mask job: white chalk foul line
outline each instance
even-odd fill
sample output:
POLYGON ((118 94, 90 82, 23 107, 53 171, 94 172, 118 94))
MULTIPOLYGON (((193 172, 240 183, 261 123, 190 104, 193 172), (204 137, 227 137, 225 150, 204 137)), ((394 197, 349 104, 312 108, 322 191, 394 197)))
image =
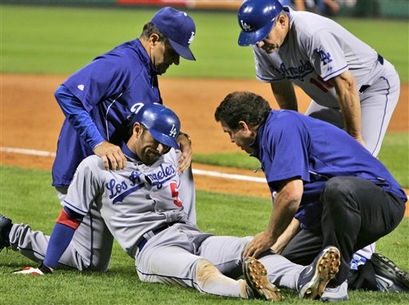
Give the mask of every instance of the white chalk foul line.
MULTIPOLYGON (((229 174, 220 172, 213 171, 209 171, 197 169, 193 169, 193 174, 200 175, 229 179, 249 181, 253 182, 266 183, 266 181, 264 178, 233 174, 229 174)), ((53 152, 29 149, 14 148, 8 147, 0 147, 0 151, 2 152, 15 153, 20 154, 31 155, 47 157, 55 157, 55 153, 53 152)), ((409 193, 408 198, 409 200, 409 193)))
POLYGON ((19 154, 30 155, 48 157, 55 157, 55 153, 53 152, 43 151, 39 150, 27 149, 18 148, 4 147, 0 147, 0 151, 3 152, 14 153, 19 154))
MULTIPOLYGON (((266 183, 266 179, 259 177, 255 177, 235 174, 231 174, 214 171, 210 171, 197 169, 193 169, 193 174, 198 175, 210 176, 213 177, 231 179, 236 180, 240 180, 253 182, 266 183)), ((20 154, 47 157, 56 157, 54 152, 43 151, 39 150, 27 149, 7 147, 0 147, 0 151, 3 152, 20 154)))
POLYGON ((247 176, 243 175, 234 174, 230 174, 219 172, 213 171, 209 171, 197 169, 193 169, 193 174, 210 176, 220 178, 224 178, 237 180, 241 180, 255 182, 266 183, 266 181, 264 178, 247 176))

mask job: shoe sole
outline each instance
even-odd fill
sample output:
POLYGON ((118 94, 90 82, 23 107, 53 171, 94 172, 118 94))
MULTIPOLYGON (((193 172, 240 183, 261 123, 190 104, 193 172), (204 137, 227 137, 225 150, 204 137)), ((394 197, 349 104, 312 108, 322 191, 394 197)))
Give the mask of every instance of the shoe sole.
POLYGON ((315 272, 313 277, 310 282, 304 285, 301 289, 299 294, 300 298, 311 299, 319 299, 322 295, 327 285, 330 280, 334 279, 339 270, 339 267, 341 263, 340 258, 340 254, 339 250, 335 247, 327 247, 318 259, 315 266, 315 272))
POLYGON ((409 274, 397 267, 395 263, 386 257, 378 253, 373 253, 371 259, 373 265, 375 270, 378 274, 387 278, 393 281, 394 283, 403 288, 407 291, 409 291, 409 274))
POLYGON ((282 301, 282 296, 276 286, 269 282, 267 275, 267 271, 262 263, 260 263, 257 259, 253 258, 247 258, 243 263, 243 273, 246 281, 253 291, 255 295, 255 297, 269 301, 282 301))

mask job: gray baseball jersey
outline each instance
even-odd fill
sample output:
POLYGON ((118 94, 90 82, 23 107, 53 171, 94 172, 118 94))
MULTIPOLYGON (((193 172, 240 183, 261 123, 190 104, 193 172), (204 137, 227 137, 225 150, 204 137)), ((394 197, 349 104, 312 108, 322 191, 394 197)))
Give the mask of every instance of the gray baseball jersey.
POLYGON ((287 79, 302 88, 313 100, 306 114, 317 113, 326 108, 332 108, 332 116, 338 116, 338 118, 330 118, 318 117, 337 125, 343 124, 337 101, 335 88, 327 81, 349 70, 355 78, 357 89, 360 95, 361 106, 362 134, 368 149, 374 156, 378 154, 383 138, 395 107, 399 99, 400 85, 399 77, 394 67, 384 59, 372 48, 331 19, 307 12, 296 11, 286 8, 289 12, 290 26, 286 42, 276 52, 269 54, 257 46, 253 47, 256 66, 256 77, 263 82, 273 82, 287 79))
MULTIPOLYGON (((130 255, 135 256, 136 242, 139 238, 129 234, 128 222, 124 222, 123 218, 116 220, 131 207, 118 202, 112 207, 102 205, 109 202, 109 198, 102 195, 113 196, 117 192, 119 197, 115 201, 121 200, 119 193, 126 197, 128 203, 128 199, 145 199, 136 206, 142 208, 154 207, 155 197, 148 199, 143 196, 152 191, 147 189, 148 183, 142 187, 142 180, 138 182, 141 177, 145 179, 157 179, 162 180, 161 175, 167 175, 166 191, 173 190, 173 195, 165 192, 161 195, 175 196, 171 201, 174 205, 173 210, 155 215, 154 221, 145 227, 137 223, 133 229, 148 230, 166 222, 170 222, 177 217, 187 218, 187 222, 196 224, 195 201, 195 194, 192 194, 192 180, 188 172, 178 175, 173 167, 166 169, 164 168, 174 163, 178 156, 174 149, 162 157, 163 163, 156 168, 152 166, 148 178, 139 171, 147 167, 138 163, 128 162, 125 170, 116 172, 101 170, 102 163, 98 165, 98 157, 92 156, 82 165, 88 176, 77 169, 75 186, 69 196, 62 190, 59 194, 61 203, 82 214, 87 214, 76 231, 72 240, 59 262, 59 268, 69 267, 81 270, 102 271, 108 270, 112 251, 113 237, 110 230, 116 230, 116 236, 123 247, 130 255), (97 173, 106 177, 112 183, 118 179, 115 175, 129 180, 133 179, 139 184, 138 189, 133 192, 131 197, 126 196, 128 192, 120 189, 127 186, 126 182, 122 182, 113 186, 108 185, 105 193, 96 184, 97 173), (101 192, 84 206, 77 206, 79 201, 85 204, 85 199, 89 200, 96 191, 101 192), (183 200, 183 206, 177 207, 183 200), (119 213, 113 217, 115 210, 119 213), (184 213, 187 207, 188 216, 184 213), (134 170, 134 176, 129 175, 134 170), (169 171, 174 172, 170 176, 169 171), (85 179, 81 183, 80 178, 85 179)), ((22 224, 10 235, 12 247, 36 262, 40 262, 44 259, 49 237, 42 232, 32 231, 30 227, 22 224)), ((155 191, 155 186, 158 190, 161 185, 154 181, 153 194, 162 194, 155 191)), ((155 208, 160 208, 162 203, 158 203, 155 208)), ((97 179, 103 179, 99 175, 97 179)), ((136 207, 133 213, 137 213, 136 207)))
POLYGON ((187 215, 183 210, 183 205, 180 200, 178 191, 179 183, 179 176, 174 165, 178 163, 175 152, 165 159, 163 155, 153 166, 147 166, 136 160, 129 159, 124 170, 118 171, 104 171, 101 158, 94 156, 88 157, 78 168, 64 201, 64 205, 76 212, 85 216, 93 205, 97 206, 108 228, 122 247, 130 256, 135 257, 138 243, 143 237, 143 233, 163 228, 167 223, 181 222, 188 223, 187 215))

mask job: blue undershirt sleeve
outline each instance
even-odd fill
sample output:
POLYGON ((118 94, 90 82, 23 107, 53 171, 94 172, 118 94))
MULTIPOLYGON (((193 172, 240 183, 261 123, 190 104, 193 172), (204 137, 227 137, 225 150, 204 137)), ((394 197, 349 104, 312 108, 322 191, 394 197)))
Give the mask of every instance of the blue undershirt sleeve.
POLYGON ((50 238, 43 264, 54 269, 56 268, 61 257, 71 241, 75 231, 74 229, 60 223, 56 223, 51 234, 50 238))
POLYGON ((89 114, 86 110, 81 101, 77 98, 63 85, 62 85, 55 91, 54 95, 64 114, 73 127, 76 132, 84 139, 89 146, 93 149, 99 144, 105 140, 97 128, 89 114))

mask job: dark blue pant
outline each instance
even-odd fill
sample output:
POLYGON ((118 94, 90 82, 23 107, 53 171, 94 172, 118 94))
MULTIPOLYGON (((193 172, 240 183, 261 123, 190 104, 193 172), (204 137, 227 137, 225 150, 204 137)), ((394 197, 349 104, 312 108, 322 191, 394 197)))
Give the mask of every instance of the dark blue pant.
POLYGON ((341 251, 341 267, 336 279, 337 284, 342 283, 348 276, 351 258, 353 253, 385 236, 397 227, 404 215, 405 203, 394 195, 383 191, 381 188, 369 181, 354 177, 334 177, 327 181, 320 199, 323 210, 321 220, 321 229, 315 232, 302 230, 293 238, 281 254, 294 262, 305 265, 310 264, 318 253, 325 247, 331 245, 335 246, 341 251))

